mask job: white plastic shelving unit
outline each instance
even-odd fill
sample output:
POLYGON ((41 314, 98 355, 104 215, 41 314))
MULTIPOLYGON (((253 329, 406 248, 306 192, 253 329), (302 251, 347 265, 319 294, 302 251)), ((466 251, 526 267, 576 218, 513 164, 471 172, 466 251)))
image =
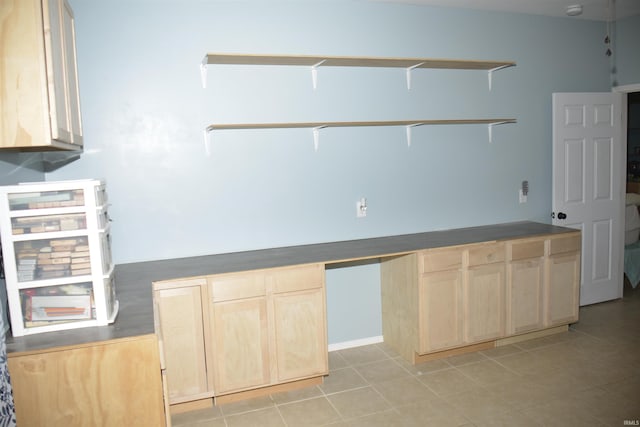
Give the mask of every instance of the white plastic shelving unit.
POLYGON ((13 336, 18 336, 83 327, 107 325, 115 320, 119 305, 116 299, 111 251, 110 229, 105 182, 97 180, 67 181, 27 183, 0 187, 0 227, 9 310, 13 336))

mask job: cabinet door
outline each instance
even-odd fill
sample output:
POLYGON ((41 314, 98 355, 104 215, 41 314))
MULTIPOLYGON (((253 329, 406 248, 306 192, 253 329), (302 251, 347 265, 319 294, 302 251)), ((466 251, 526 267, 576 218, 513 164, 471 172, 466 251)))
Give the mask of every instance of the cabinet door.
POLYGON ((505 263, 497 263, 470 267, 467 272, 467 279, 464 284, 465 310, 464 309, 465 342, 469 344, 494 339, 505 335, 505 263))
POLYGON ((319 264, 271 270, 267 273, 267 281, 270 292, 271 309, 273 314, 272 331, 275 367, 277 374, 276 382, 282 382, 327 374, 328 368, 328 355, 326 321, 326 304, 324 278, 324 266, 319 264))
POLYGON ((277 376, 279 382, 327 374, 328 368, 328 353, 326 332, 325 297, 323 288, 297 292, 291 292, 273 295, 277 376))
POLYGON ((544 273, 544 266, 543 257, 523 260, 513 261, 509 264, 508 311, 507 335, 512 335, 542 329, 543 325, 542 297, 543 293, 544 273))
POLYGON ((0 51, 0 56, 10 58, 0 75, 0 118, 0 147, 24 148, 51 147, 62 149, 76 149, 82 145, 74 30, 73 14, 67 0, 3 0, 0 4, 0 51))
POLYGON ((271 383, 268 321, 266 297, 259 297, 219 302, 213 302, 212 310, 213 358, 212 362, 214 369, 214 387, 216 395, 267 385, 271 383))
POLYGON ((580 256, 579 252, 576 252, 563 255, 554 255, 549 257, 547 262, 548 268, 547 275, 545 309, 545 326, 554 326, 576 322, 578 318, 580 277, 580 256))
POLYGON ((462 332, 462 275, 460 270, 452 270, 424 274, 420 280, 419 291, 419 349, 418 353, 422 354, 437 350, 463 345, 462 332))
POLYGON ((205 358, 205 343, 204 339, 202 305, 203 299, 201 293, 201 285, 154 290, 156 324, 160 337, 160 345, 166 372, 170 403, 178 403, 188 397, 202 394, 207 392, 207 372, 205 358))

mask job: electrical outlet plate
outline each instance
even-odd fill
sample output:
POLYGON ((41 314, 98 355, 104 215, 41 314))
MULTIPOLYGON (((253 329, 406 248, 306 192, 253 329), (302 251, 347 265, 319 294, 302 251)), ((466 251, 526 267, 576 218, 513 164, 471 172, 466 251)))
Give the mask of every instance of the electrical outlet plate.
POLYGON ((357 218, 359 218, 366 217, 367 213, 367 203, 366 198, 362 198, 356 202, 356 214, 357 218))
POLYGON ((524 196, 522 188, 521 190, 520 188, 519 193, 519 203, 526 203, 527 201, 527 195, 525 195, 524 196))

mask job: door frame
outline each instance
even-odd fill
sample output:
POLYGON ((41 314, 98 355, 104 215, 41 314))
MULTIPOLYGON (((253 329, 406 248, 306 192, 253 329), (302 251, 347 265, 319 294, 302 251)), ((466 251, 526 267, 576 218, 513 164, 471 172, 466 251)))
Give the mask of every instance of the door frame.
MULTIPOLYGON (((626 198, 627 164, 627 145, 628 109, 628 93, 636 92, 640 92, 640 83, 636 84, 632 84, 612 87, 612 92, 622 93, 622 119, 621 144, 623 149, 622 152, 622 163, 620 166, 620 170, 623 175, 622 179, 624 192, 623 191, 622 203, 625 203, 626 198)), ((621 276, 623 279, 621 297, 623 296, 624 290, 624 262, 620 262, 621 268, 621 276)), ((622 221, 623 242, 624 242, 625 226, 625 221, 622 221)), ((624 246, 623 248, 622 254, 624 254, 624 246)), ((623 205, 623 213, 625 207, 623 205)))

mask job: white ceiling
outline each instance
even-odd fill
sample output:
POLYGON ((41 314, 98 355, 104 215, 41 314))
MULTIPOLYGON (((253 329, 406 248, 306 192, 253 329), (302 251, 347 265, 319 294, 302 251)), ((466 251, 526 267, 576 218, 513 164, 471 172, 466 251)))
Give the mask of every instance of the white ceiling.
POLYGON ((450 7, 522 13, 560 17, 566 17, 566 6, 578 4, 583 5, 583 14, 572 19, 583 19, 603 21, 620 19, 640 14, 640 0, 372 0, 380 1, 424 5, 450 7), (609 1, 613 5, 610 18, 609 1))

